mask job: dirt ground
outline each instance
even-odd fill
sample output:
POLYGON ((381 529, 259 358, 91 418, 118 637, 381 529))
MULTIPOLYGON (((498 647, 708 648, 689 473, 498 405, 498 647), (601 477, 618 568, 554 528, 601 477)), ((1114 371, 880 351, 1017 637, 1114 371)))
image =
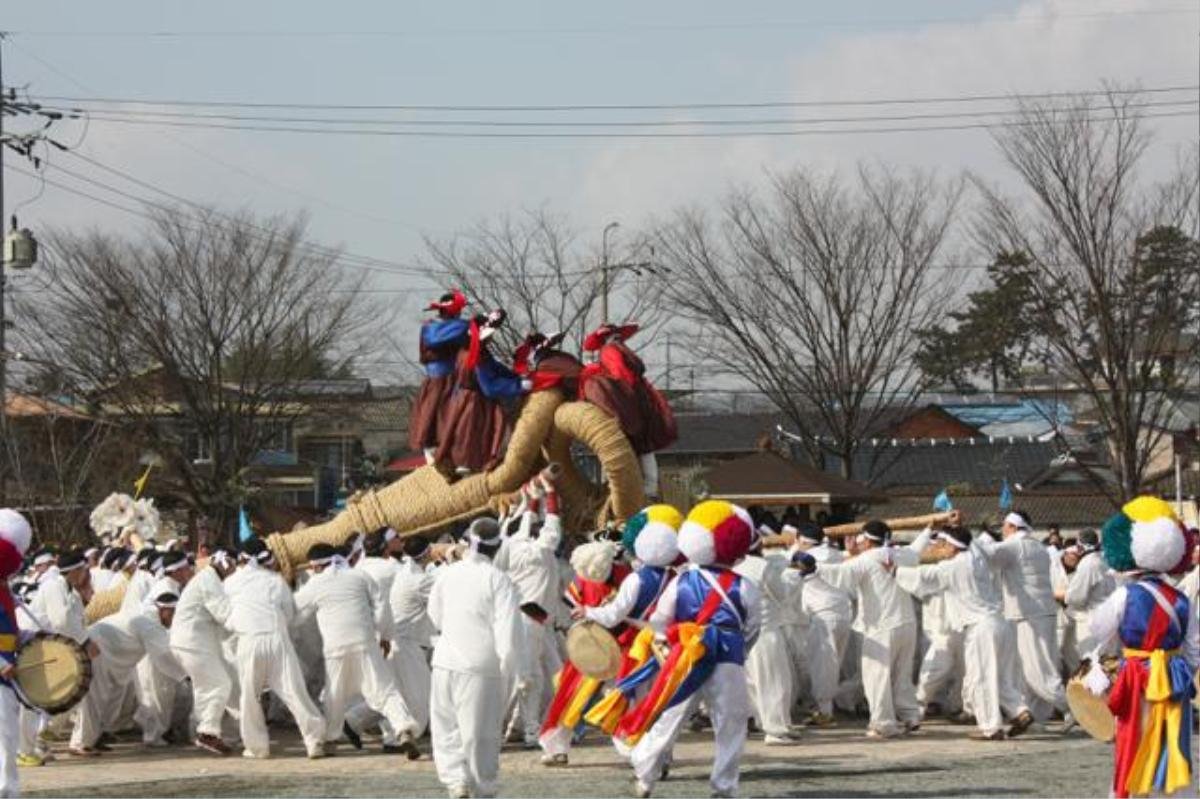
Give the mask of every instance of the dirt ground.
MULTIPOLYGON (((807 734, 793 747, 765 747, 758 736, 752 736, 742 763, 741 795, 770 797, 926 797, 981 796, 1076 797, 1107 795, 1111 749, 1078 732, 1063 736, 1056 725, 1012 741, 980 743, 965 738, 970 728, 933 721, 906 739, 880 742, 865 739, 861 725, 848 724, 807 734)), ((279 732, 273 740, 273 758, 267 761, 212 757, 189 747, 148 750, 133 742, 119 742, 113 751, 100 758, 82 760, 63 755, 45 767, 20 770, 26 797, 399 797, 444 796, 428 756, 428 741, 422 742, 426 755, 416 762, 381 753, 370 741, 362 753, 343 745, 336 757, 309 762, 294 734, 279 732)), ((538 753, 506 746, 501 765, 501 796, 605 797, 630 795, 631 773, 608 744, 595 734, 572 751, 569 768, 549 770, 538 763, 538 753)), ((707 796, 712 738, 706 733, 689 733, 680 741, 670 779, 656 787, 656 797, 707 796)))

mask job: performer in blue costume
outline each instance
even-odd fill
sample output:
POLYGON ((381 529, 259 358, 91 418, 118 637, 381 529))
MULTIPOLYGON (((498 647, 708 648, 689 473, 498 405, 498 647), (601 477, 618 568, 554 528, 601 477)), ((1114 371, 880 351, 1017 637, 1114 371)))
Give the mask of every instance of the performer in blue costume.
POLYGON ((424 376, 410 414, 409 431, 409 445, 411 449, 424 451, 427 462, 433 463, 438 441, 439 416, 447 405, 454 388, 455 361, 458 354, 469 342, 469 322, 460 316, 467 303, 465 295, 458 290, 442 295, 439 301, 431 303, 425 310, 437 310, 437 317, 424 322, 421 327, 419 343, 419 358, 424 370, 424 376))
POLYGON ((15 663, 19 640, 15 603, 8 586, 9 579, 21 569, 23 556, 29 545, 31 537, 31 527, 22 515, 11 509, 0 509, 0 797, 17 797, 19 793, 17 760, 20 736, 20 706, 12 682, 15 678, 15 663))

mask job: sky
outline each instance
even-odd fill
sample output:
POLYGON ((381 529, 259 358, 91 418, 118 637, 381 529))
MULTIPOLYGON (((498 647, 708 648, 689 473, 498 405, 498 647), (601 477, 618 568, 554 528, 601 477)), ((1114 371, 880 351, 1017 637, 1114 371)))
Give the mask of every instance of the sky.
MULTIPOLYGON (((3 83, 26 88, 33 96, 331 104, 513 105, 719 103, 917 98, 1096 89, 1103 79, 1146 87, 1193 86, 1200 82, 1200 6, 1180 0, 848 0, 844 2, 572 2, 316 2, 312 0, 87 3, 41 0, 4 8, 3 83)), ((968 170, 1001 182, 1006 175, 986 130, 758 138, 668 139, 485 139, 329 136, 93 122, 56 127, 77 152, 189 200, 266 214, 308 211, 316 240, 400 265, 400 270, 371 272, 370 284, 409 320, 442 287, 402 269, 421 257, 423 235, 443 238, 482 220, 541 206, 566 215, 585 238, 595 241, 610 220, 632 230, 680 206, 712 203, 733 186, 761 186, 770 171, 806 166, 846 171, 865 161, 932 169, 949 178, 968 170)), ((135 230, 143 220, 14 172, 30 166, 6 156, 5 207, 32 228, 60 225, 135 230)), ((1195 106, 1189 116, 1152 120, 1156 138, 1148 158, 1152 169, 1167 169, 1181 149, 1197 142, 1195 106)), ((51 162, 138 196, 164 199, 67 154, 51 153, 51 162)), ((604 110, 569 116, 523 111, 491 118, 606 121, 640 118, 634 111, 604 110)), ((820 107, 753 112, 758 117, 858 115, 871 108, 820 107)), ((124 205, 133 202, 50 169, 46 176, 124 205)), ((656 120, 712 119, 726 112, 685 109, 657 113, 656 120)), ((917 112, 943 111, 951 106, 921 106, 917 112)), ((381 362, 381 374, 401 367, 381 362)), ((905 113, 893 105, 879 113, 905 113)))

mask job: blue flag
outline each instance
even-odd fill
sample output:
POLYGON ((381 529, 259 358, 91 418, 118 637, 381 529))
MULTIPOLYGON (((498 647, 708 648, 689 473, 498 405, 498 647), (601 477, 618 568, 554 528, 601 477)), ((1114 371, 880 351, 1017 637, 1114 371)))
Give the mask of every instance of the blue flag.
POLYGON ((999 508, 1007 512, 1013 506, 1013 495, 1006 477, 1002 483, 999 498, 999 508))
POLYGON ((944 489, 933 499, 933 509, 939 512, 948 512, 952 510, 953 506, 946 490, 944 489))
POLYGON ((244 543, 254 537, 254 533, 251 527, 248 516, 244 506, 240 506, 239 511, 239 531, 238 535, 240 543, 244 543))

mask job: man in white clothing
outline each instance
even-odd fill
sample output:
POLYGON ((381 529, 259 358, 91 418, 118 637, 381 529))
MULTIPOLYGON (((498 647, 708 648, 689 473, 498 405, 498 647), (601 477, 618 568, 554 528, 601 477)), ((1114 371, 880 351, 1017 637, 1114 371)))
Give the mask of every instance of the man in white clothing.
POLYGON ((547 622, 546 614, 560 599, 562 589, 556 552, 562 537, 561 522, 558 512, 558 497, 551 482, 539 481, 537 487, 526 487, 518 531, 505 540, 494 561, 495 567, 507 573, 517 590, 520 605, 527 608, 536 605, 539 612, 521 614, 527 655, 531 668, 527 685, 517 701, 525 748, 537 748, 544 709, 543 701, 547 686, 555 677, 544 668, 546 649, 555 646, 553 629, 547 622), (546 516, 543 524, 540 512, 544 500, 546 516))
POLYGON ((834 700, 838 693, 841 669, 853 619, 853 605, 851 596, 846 591, 834 587, 820 575, 821 566, 842 563, 845 554, 830 546, 820 525, 810 522, 803 522, 793 528, 796 536, 795 550, 808 553, 818 563, 818 571, 805 576, 802 597, 802 609, 808 620, 808 634, 806 640, 805 655, 815 709, 807 723, 815 727, 829 727, 836 723, 833 713, 834 700))
POLYGON ((243 757, 269 758, 269 738, 260 698, 267 688, 284 703, 296 721, 310 759, 324 757, 325 723, 306 690, 300 664, 287 631, 295 616, 295 605, 291 591, 276 569, 274 557, 261 539, 253 538, 243 546, 248 559, 244 567, 225 584, 231 609, 226 625, 237 637, 238 678, 241 692, 239 704, 243 757))
POLYGON ((210 556, 209 565, 189 580, 180 595, 170 632, 170 643, 173 652, 191 681, 196 721, 196 746, 214 754, 227 755, 232 751, 221 737, 221 723, 226 711, 234 712, 236 675, 223 654, 223 642, 228 634, 224 625, 230 614, 230 604, 222 583, 235 569, 234 557, 227 549, 217 549, 210 556))
POLYGON ((860 552, 857 556, 842 563, 819 565, 816 573, 832 586, 857 593, 858 606, 855 626, 863 632, 861 668, 863 685, 870 711, 867 735, 872 738, 894 737, 916 729, 920 723, 920 708, 916 700, 912 671, 915 657, 917 629, 912 597, 898 586, 893 575, 897 566, 915 566, 931 532, 927 529, 909 547, 890 547, 891 530, 883 521, 873 519, 865 525, 859 539, 860 552))
POLYGON ((967 672, 963 681, 978 728, 971 736, 975 740, 992 741, 1005 739, 1002 708, 1019 718, 1025 710, 1022 698, 1010 676, 1001 669, 1004 624, 1002 598, 986 549, 978 542, 987 538, 984 533, 974 540, 966 528, 958 524, 953 524, 938 536, 944 545, 952 548, 953 556, 934 565, 914 569, 902 568, 896 573, 899 584, 916 588, 908 582, 911 578, 927 590, 943 591, 946 601, 945 608, 950 626, 963 634, 964 658, 967 672))
MULTIPOLYGON (((1050 559, 1045 546, 1033 538, 1028 518, 1022 512, 1011 512, 1005 517, 1002 527, 1003 542, 996 544, 984 535, 978 542, 988 553, 993 566, 998 569, 1004 598, 1004 616, 1015 629, 1016 649, 1006 647, 1009 657, 1003 668, 1013 669, 1014 663, 1021 673, 1027 702, 1035 698, 1064 715, 1068 713, 1057 653, 1057 608, 1051 583, 1050 559)), ((1033 719, 1032 714, 1014 719, 1012 734, 1029 726, 1033 719)))
MULTIPOLYGON (((171 734, 177 700, 181 691, 186 692, 188 687, 159 670, 147 659, 138 664, 139 706, 135 717, 142 728, 144 742, 147 746, 158 747, 165 745, 168 739, 174 740, 171 734)), ((140 607, 140 612, 153 618, 157 616, 156 598, 166 592, 179 597, 194 574, 194 567, 186 554, 180 551, 170 550, 150 559, 153 580, 140 607)), ((188 732, 182 728, 187 717, 181 716, 174 736, 182 739, 188 732)), ((181 698, 188 699, 185 692, 181 698)))
POLYGON ((79 711, 69 745, 69 753, 81 757, 93 757, 98 755, 97 743, 101 734, 113 724, 120 709, 119 701, 136 676, 135 668, 138 662, 148 659, 154 667, 175 681, 181 681, 187 677, 170 650, 168 629, 172 623, 177 596, 164 593, 155 599, 155 618, 145 614, 115 614, 98 621, 89 628, 89 638, 98 642, 100 655, 93 660, 93 679, 79 711))
POLYGON ((385 663, 384 653, 390 649, 391 615, 389 606, 380 593, 379 585, 364 571, 351 568, 342 556, 329 544, 315 544, 308 552, 309 567, 313 574, 305 585, 295 593, 298 622, 315 615, 322 639, 326 678, 325 693, 326 745, 332 748, 342 735, 346 711, 351 700, 360 692, 368 707, 382 715, 389 725, 386 733, 398 735, 395 744, 410 760, 420 757, 415 740, 419 731, 396 686, 393 674, 385 663))
MULTIPOLYGON (((1084 530, 1079 534, 1076 548, 1079 553, 1079 560, 1068 581, 1063 599, 1067 611, 1075 622, 1076 639, 1075 644, 1080 657, 1091 656, 1097 648, 1097 642, 1091 636, 1091 615, 1115 590, 1117 586, 1112 572, 1100 551, 1099 535, 1093 530, 1084 530)), ((1116 654, 1102 649, 1102 654, 1116 654)))
POLYGON ((753 708, 760 727, 764 734, 764 743, 769 746, 782 746, 794 744, 791 728, 791 712, 796 694, 789 651, 783 629, 785 606, 801 579, 799 572, 791 567, 788 557, 781 556, 763 557, 761 541, 756 541, 750 552, 734 569, 736 573, 748 578, 757 585, 759 597, 759 633, 746 656, 745 667, 753 708))
POLYGON ((468 533, 470 549, 459 561, 439 569, 429 599, 428 614, 439 635, 432 658, 431 729, 433 755, 440 781, 453 797, 488 797, 496 795, 504 708, 514 681, 526 683, 528 670, 518 593, 511 580, 490 562, 501 545, 499 526, 493 519, 481 518, 472 523, 468 533))

